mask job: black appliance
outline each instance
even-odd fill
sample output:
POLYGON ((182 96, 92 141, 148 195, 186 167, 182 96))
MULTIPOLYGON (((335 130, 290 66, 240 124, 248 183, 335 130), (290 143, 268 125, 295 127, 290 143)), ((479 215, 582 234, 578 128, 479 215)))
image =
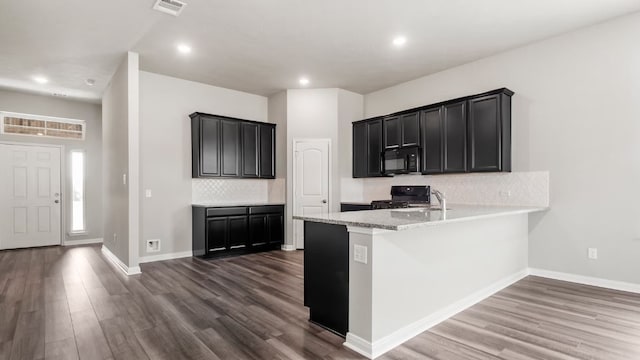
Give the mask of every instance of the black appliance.
POLYGON ((371 202, 371 209, 385 209, 402 208, 426 206, 430 206, 430 186, 391 186, 391 200, 377 200, 371 202))
POLYGON ((420 154, 419 147, 415 146, 399 148, 385 150, 382 155, 383 174, 387 175, 404 174, 415 173, 419 173, 420 169, 419 162, 420 154))

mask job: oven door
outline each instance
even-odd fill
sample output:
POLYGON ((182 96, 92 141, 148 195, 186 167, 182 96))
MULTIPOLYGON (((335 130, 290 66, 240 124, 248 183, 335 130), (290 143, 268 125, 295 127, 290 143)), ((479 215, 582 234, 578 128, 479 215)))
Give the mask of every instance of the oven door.
POLYGON ((400 149, 391 149, 385 151, 383 155, 383 173, 388 175, 399 174, 404 174, 408 172, 407 167, 407 157, 405 152, 400 149))

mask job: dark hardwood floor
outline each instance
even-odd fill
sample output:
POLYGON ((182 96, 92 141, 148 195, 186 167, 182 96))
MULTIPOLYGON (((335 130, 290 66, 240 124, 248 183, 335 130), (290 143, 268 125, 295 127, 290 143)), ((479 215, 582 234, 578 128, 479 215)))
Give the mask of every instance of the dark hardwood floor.
MULTIPOLYGON (((146 264, 141 267, 144 274, 127 278, 105 261, 97 246, 67 248, 57 247, 22 250, 0 251, 0 359, 343 359, 362 359, 342 345, 343 339, 308 322, 308 310, 303 307, 302 253, 278 251, 210 261, 191 258, 146 264)), ((640 295, 632 294, 532 277, 528 277, 387 353, 381 359, 640 359, 640 295)))

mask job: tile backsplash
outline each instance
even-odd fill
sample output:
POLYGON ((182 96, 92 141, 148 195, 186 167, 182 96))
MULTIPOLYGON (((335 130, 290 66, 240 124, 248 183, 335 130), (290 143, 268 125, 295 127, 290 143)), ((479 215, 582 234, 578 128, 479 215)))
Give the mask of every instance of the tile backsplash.
POLYGON ((265 203, 269 201, 269 182, 274 180, 254 179, 192 179, 192 202, 200 204, 224 204, 235 203, 240 204, 247 203, 265 203))
MULTIPOLYGON (((345 194, 348 198, 342 197, 342 201, 363 201, 368 202, 374 200, 391 198, 389 193, 391 185, 429 185, 445 193, 449 203, 468 204, 496 205, 531 206, 549 206, 549 171, 536 171, 529 172, 440 175, 435 176, 407 175, 388 178, 376 178, 362 179, 362 199, 357 199, 359 193, 355 191, 350 192, 352 196, 345 194)), ((349 185, 350 189, 355 189, 354 183, 349 185)))

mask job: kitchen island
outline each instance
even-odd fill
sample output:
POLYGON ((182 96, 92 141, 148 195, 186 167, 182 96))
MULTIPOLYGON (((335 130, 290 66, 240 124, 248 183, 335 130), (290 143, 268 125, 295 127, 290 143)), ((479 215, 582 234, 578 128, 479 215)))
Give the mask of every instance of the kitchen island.
POLYGON ((374 210, 293 217, 305 221, 305 305, 310 308, 310 320, 346 336, 345 346, 373 359, 447 318, 526 276, 528 269, 528 214, 547 210, 540 207, 477 206, 452 204, 447 211, 421 208, 374 210))

